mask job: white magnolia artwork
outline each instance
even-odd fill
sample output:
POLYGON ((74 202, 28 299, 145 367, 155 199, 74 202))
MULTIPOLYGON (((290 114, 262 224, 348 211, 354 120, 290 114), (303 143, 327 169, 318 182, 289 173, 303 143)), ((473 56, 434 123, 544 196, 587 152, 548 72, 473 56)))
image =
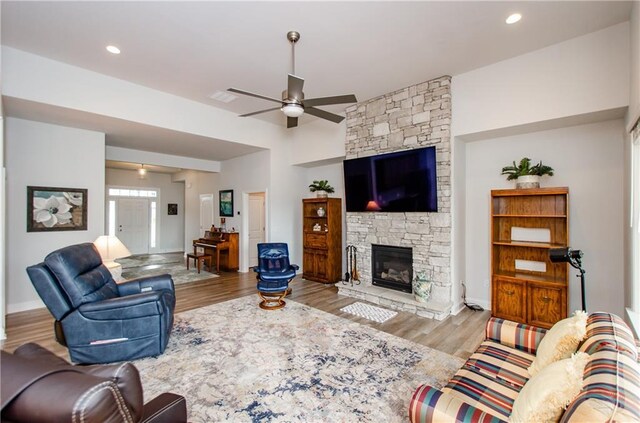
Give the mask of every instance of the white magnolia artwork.
POLYGON ((87 230, 87 189, 58 188, 50 187, 37 187, 27 186, 27 232, 48 231, 81 230, 87 230))

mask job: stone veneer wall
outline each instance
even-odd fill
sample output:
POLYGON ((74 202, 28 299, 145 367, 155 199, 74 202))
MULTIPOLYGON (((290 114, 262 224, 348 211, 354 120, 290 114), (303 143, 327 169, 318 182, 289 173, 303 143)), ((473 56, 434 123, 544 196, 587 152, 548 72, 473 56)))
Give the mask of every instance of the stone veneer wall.
POLYGON ((450 130, 451 118, 451 96, 450 87, 451 77, 444 76, 439 78, 412 86, 357 104, 346 109, 347 124, 346 155, 348 159, 430 146, 436 146, 438 213, 392 213, 376 212, 360 213, 348 212, 346 216, 347 244, 354 244, 358 249, 358 266, 362 283, 371 286, 371 244, 379 244, 413 248, 414 271, 426 270, 433 277, 434 285, 432 301, 448 305, 450 311, 451 295, 451 164, 450 130))

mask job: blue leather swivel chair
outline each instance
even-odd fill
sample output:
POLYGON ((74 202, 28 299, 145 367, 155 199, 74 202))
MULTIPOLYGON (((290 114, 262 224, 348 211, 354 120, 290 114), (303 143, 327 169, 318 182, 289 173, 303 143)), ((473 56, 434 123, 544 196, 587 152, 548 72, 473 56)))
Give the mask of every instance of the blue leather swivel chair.
POLYGON ((56 320, 55 324, 56 340, 68 348, 71 360, 77 363, 106 363, 132 360, 138 358, 160 354, 165 350, 172 327, 175 302, 174 284, 170 275, 164 275, 135 279, 116 285, 109 271, 103 264, 99 253, 91 242, 66 247, 50 253, 42 263, 28 267, 27 272, 36 290, 56 320))
POLYGON ((258 251, 258 261, 259 265, 253 267, 253 271, 257 273, 257 285, 258 293, 261 299, 259 306, 264 309, 269 310, 280 309, 286 305, 284 299, 289 291, 288 284, 296 275, 299 266, 294 264, 290 264, 289 259, 288 245, 285 243, 260 243, 257 245, 258 251))

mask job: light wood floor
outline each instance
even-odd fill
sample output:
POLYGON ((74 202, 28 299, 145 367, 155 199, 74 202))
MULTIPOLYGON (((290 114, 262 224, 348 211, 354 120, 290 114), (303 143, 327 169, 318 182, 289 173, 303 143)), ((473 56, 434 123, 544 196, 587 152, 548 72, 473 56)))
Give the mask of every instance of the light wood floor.
MULTIPOLYGON (((490 315, 488 311, 474 312, 466 309, 455 316, 439 321, 422 318, 410 313, 400 312, 397 316, 382 324, 342 312, 339 309, 358 300, 337 295, 337 287, 304 280, 298 276, 291 284, 293 291, 290 298, 298 302, 412 341, 465 359, 474 351, 484 337, 484 326, 490 315)), ((220 277, 176 286, 177 313, 249 295, 255 296, 257 308, 258 298, 256 294, 255 277, 253 273, 223 273, 220 277)), ((68 360, 67 350, 55 341, 53 333, 53 319, 46 308, 7 315, 6 320, 7 338, 0 347, 9 352, 26 342, 36 342, 68 360)))

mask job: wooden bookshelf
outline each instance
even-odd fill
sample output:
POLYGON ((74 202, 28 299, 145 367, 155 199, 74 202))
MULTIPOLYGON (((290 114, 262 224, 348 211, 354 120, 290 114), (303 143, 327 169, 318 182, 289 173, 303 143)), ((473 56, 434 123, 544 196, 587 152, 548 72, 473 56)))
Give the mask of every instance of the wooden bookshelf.
POLYGON ((491 195, 491 261, 492 283, 491 287, 492 307, 492 315, 498 317, 547 328, 567 316, 568 280, 568 263, 552 263, 548 257, 549 249, 567 247, 569 238, 568 211, 568 187, 516 190, 492 190, 491 195), (524 230, 547 230, 550 238, 543 241, 533 240, 511 239, 515 227, 524 230), (535 263, 535 268, 518 268, 517 263, 535 263))
POLYGON ((303 200, 303 279, 326 283, 335 283, 341 280, 342 274, 342 221, 341 214, 342 210, 341 199, 337 198, 316 198, 303 200), (324 213, 318 211, 324 209, 324 213))

